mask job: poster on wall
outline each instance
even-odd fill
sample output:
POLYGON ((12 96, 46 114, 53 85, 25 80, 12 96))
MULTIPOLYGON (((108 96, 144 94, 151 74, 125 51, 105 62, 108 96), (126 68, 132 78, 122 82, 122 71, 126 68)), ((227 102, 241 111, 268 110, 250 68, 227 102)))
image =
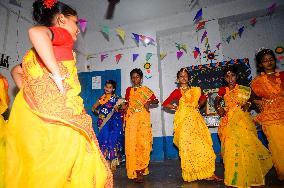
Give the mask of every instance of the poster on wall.
POLYGON ((223 78, 223 68, 229 65, 234 65, 238 71, 239 75, 238 83, 241 85, 249 86, 250 82, 252 81, 251 68, 249 64, 249 58, 245 58, 243 59, 233 59, 229 61, 225 61, 221 62, 207 64, 188 67, 190 72, 191 80, 191 85, 201 87, 203 91, 208 97, 207 103, 205 109, 201 110, 201 113, 208 115, 216 115, 216 112, 214 108, 214 101, 218 91, 220 87, 225 86, 225 82, 223 78))
POLYGON ((95 89, 101 89, 101 76, 95 76, 93 77, 92 78, 92 87, 93 91, 95 89))

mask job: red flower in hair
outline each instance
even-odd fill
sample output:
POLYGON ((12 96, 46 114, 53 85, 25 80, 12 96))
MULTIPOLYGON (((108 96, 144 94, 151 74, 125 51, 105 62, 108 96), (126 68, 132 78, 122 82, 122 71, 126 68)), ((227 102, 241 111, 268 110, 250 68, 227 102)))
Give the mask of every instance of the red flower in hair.
POLYGON ((49 8, 49 9, 53 7, 56 2, 57 4, 57 0, 44 0, 43 3, 45 7, 45 8, 49 8))

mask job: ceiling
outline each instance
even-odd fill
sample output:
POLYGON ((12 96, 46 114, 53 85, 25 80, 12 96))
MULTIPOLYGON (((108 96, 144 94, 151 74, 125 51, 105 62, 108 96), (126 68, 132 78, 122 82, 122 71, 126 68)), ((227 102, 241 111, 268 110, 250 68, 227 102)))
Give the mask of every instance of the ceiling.
MULTIPOLYGON (((125 25, 135 23, 142 21, 173 15, 184 12, 190 12, 194 8, 205 7, 228 2, 235 0, 121 0, 116 6, 113 20, 107 20, 104 18, 105 14, 108 4, 108 0, 60 0, 69 5, 70 5, 78 11, 80 18, 84 18, 93 23, 89 25, 89 29, 95 30, 102 25, 107 24, 111 27, 116 27, 120 25, 125 25)), ((31 13, 31 8, 34 0, 12 0, 15 1, 20 1, 24 9, 26 9, 31 13)), ((0 0, 2 2, 8 3, 11 0, 0 0)))

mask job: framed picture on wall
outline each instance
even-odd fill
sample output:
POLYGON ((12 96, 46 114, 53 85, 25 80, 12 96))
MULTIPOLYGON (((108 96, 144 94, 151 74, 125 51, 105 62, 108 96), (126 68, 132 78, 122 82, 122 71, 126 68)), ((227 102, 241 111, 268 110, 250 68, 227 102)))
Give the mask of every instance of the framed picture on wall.
POLYGON ((214 104, 215 97, 216 97, 218 92, 218 88, 214 88, 216 89, 204 89, 204 95, 205 93, 208 97, 205 109, 205 114, 208 115, 217 115, 217 112, 215 111, 214 104))

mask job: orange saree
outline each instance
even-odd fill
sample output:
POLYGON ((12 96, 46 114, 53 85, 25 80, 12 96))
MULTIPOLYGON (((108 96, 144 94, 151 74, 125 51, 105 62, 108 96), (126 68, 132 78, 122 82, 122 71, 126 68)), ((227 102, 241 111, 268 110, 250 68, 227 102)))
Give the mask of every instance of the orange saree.
POLYGON ((152 149, 152 133, 150 117, 150 113, 144 108, 144 104, 153 96, 153 92, 148 88, 144 86, 136 88, 128 88, 129 96, 125 96, 128 101, 128 107, 125 118, 126 125, 125 128, 125 145, 126 163, 127 175, 130 180, 138 177, 136 171, 143 171, 144 176, 145 175, 149 174, 148 166, 150 159, 150 153, 152 149))
POLYGON ((261 112, 256 116, 255 121, 259 122, 262 126, 262 128, 269 142, 269 149, 272 155, 272 160, 277 172, 278 178, 282 180, 284 179, 284 141, 283 137, 284 127, 284 97, 280 94, 283 90, 284 72, 280 72, 275 74, 276 77, 274 81, 268 78, 266 74, 263 73, 255 78, 252 82, 251 86, 253 90, 256 95, 262 98, 261 103, 261 112))

